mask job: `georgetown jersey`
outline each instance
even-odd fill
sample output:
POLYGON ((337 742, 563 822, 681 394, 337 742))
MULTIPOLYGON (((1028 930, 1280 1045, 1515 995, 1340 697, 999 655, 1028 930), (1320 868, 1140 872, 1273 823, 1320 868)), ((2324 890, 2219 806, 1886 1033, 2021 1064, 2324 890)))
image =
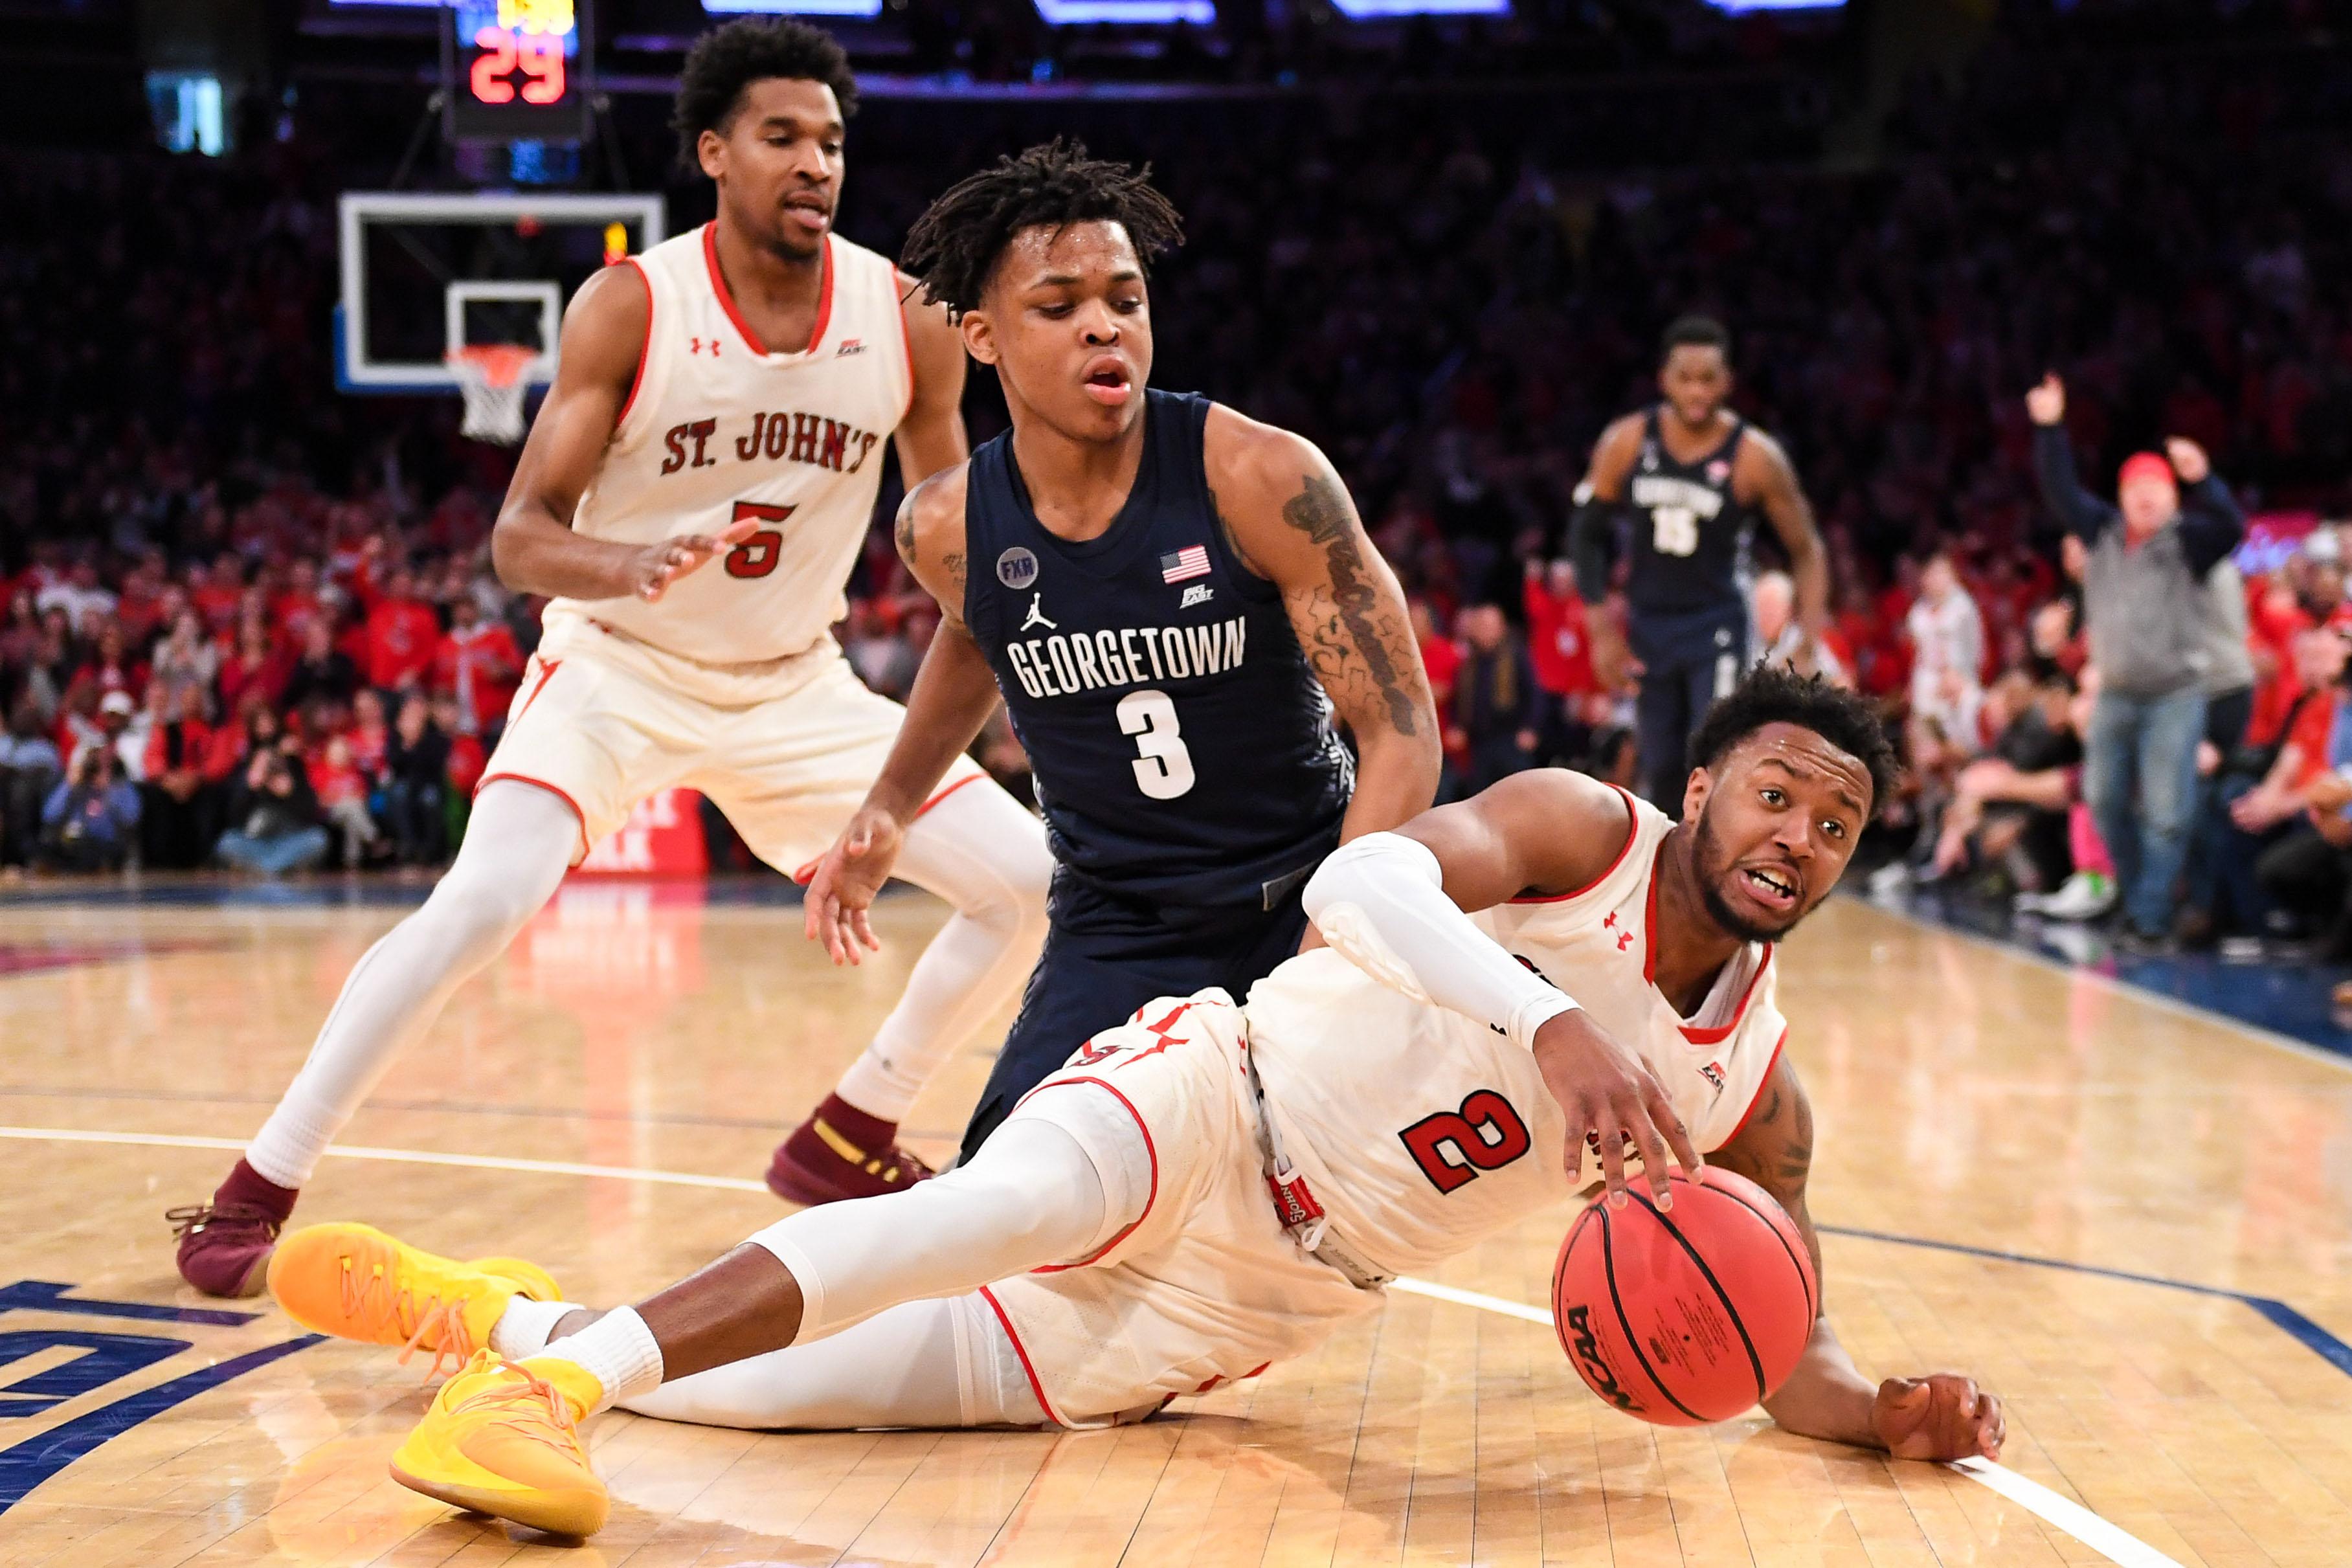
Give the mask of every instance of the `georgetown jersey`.
POLYGON ((1746 426, 1735 417, 1729 435, 1712 451, 1693 463, 1677 461, 1667 450, 1659 429, 1659 410, 1654 406, 1644 416, 1643 443, 1625 495, 1632 510, 1631 568, 1627 589, 1629 605, 1637 612, 1671 615, 1743 606, 1751 571, 1749 551, 1755 520, 1753 510, 1734 500, 1732 481, 1736 455, 1746 426))
MULTIPOLYGON (((1598 1158, 1589 1148, 1573 1188, 1563 1173, 1564 1119, 1530 1053, 1484 1024, 1383 985, 1334 951, 1322 948, 1289 961, 1251 989, 1245 1008, 1250 1053, 1285 1150, 1343 1241, 1384 1271, 1418 1273, 1601 1177, 1598 1158)), ((1658 848, 1675 824, 1646 803, 1624 796, 1632 828, 1615 864, 1591 886, 1557 898, 1517 900, 1473 917, 1507 951, 1574 997, 1603 1030, 1642 1054, 1704 1153, 1722 1148, 1744 1124, 1780 1052, 1786 1026, 1775 1005, 1770 945, 1748 944, 1726 965, 1694 1017, 1684 1018, 1654 984, 1658 848)))
POLYGON ((967 625, 992 668, 1031 763, 1055 856, 1064 868, 1101 891, 1164 906, 1266 908, 1334 846, 1353 784, 1352 761, 1333 731, 1328 700, 1302 653, 1276 588, 1244 566, 1226 547, 1202 458, 1206 398, 1149 391, 1145 447, 1128 501, 1102 536, 1080 542, 1058 539, 1038 523, 1013 459, 1009 432, 984 445, 971 458, 966 499, 967 625))

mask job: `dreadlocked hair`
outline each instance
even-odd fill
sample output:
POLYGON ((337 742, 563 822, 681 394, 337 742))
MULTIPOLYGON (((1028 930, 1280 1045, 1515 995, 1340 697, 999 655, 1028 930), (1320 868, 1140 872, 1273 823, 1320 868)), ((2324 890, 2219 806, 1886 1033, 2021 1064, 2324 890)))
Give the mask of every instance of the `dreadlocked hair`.
POLYGON ((1729 693, 1710 706, 1689 741, 1688 754, 1692 767, 1712 769, 1744 740, 1772 722, 1786 722, 1811 731, 1864 764, 1873 785, 1873 809, 1890 797, 1897 781, 1898 763, 1879 716, 1859 693, 1833 685, 1818 675, 1801 675, 1784 665, 1758 665, 1729 693))
POLYGON ((945 304, 957 319, 975 308, 1004 250, 1021 232, 1040 226, 1058 231, 1080 223, 1106 221, 1121 225, 1147 270, 1154 259, 1182 243, 1181 216, 1150 182, 1150 168, 1090 158, 1082 143, 1055 138, 963 178, 934 201, 909 231, 901 260, 908 271, 920 279, 927 300, 945 304))
POLYGON ((759 80, 779 79, 813 80, 832 89, 845 121, 856 113, 858 91, 847 54, 831 33, 797 20, 744 17, 711 30, 698 38, 687 56, 674 101, 671 124, 678 138, 682 167, 695 168, 699 135, 708 129, 724 135, 749 86, 759 80))

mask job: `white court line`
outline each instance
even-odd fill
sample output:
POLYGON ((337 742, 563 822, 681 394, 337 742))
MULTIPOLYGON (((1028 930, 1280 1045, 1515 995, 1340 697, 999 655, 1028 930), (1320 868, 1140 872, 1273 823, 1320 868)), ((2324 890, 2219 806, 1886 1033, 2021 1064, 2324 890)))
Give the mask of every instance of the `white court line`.
MULTIPOLYGON (((2099 1516, 2042 1486, 1988 1460, 1969 1459, 1946 1467, 1999 1493, 2124 1568, 2181 1568, 2180 1564, 2099 1516)), ((329 1148, 329 1157, 624 1180, 694 1187, 767 1193, 764 1184, 746 1179, 631 1167, 356 1146, 329 1148)), ((0 1139, 243 1152, 247 1141, 213 1137, 0 1125, 0 1139)), ((1394 1280, 1391 1289, 1550 1327, 1554 1321, 1549 1311, 1501 1298, 1407 1277, 1394 1280)))
MULTIPOLYGON (((766 1194, 769 1190, 761 1182, 748 1179, 618 1166, 360 1146, 333 1146, 325 1151, 329 1157, 600 1178, 766 1194)), ((0 1126, 0 1139, 205 1149, 243 1152, 251 1141, 202 1136, 115 1132, 69 1129, 0 1126)))

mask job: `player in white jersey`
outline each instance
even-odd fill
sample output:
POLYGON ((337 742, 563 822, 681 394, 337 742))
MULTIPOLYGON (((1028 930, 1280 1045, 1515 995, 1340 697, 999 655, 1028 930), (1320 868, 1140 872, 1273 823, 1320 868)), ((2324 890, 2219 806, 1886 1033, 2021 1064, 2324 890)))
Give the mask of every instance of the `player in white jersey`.
MULTIPOLYGON (((176 1212, 183 1277, 214 1295, 250 1294, 299 1188, 401 1049, 421 1038, 455 987, 495 958, 589 848, 657 790, 691 785, 713 799, 761 858, 790 874, 815 860, 864 797, 895 739, 902 710, 860 685, 828 632, 873 512, 888 437, 909 486, 968 456, 961 414, 965 351, 942 309, 920 305, 889 260, 834 235, 845 125, 856 98, 845 55, 828 34, 799 23, 745 20, 707 34, 684 66, 675 117, 686 151, 718 184, 718 219, 591 279, 568 308, 558 374, 523 450, 491 542, 500 578, 515 591, 549 596, 543 635, 487 768, 459 857, 428 900, 361 959, 297 1079, 209 1205, 176 1212)), ((777 1152, 769 1185, 802 1204, 891 1191, 929 1174, 896 1145, 897 1124, 937 1063, 1011 1000, 1042 943, 1050 857, 1040 824, 969 761, 959 759, 908 835, 898 874, 945 899, 957 911, 917 963, 902 999, 834 1092, 777 1152)))
MULTIPOLYGON (((1774 1193, 1822 1260, 1804 1198, 1813 1133, 1773 994, 1772 946, 1833 888, 1895 763, 1876 719, 1856 697, 1784 669, 1765 668, 1712 710, 1695 737, 1684 824, 1583 775, 1540 769, 1336 850, 1310 883, 1309 905, 1330 949, 1301 954, 1256 984, 1243 1008, 1219 991, 1159 1001, 1096 1039, 1023 1102, 969 1164, 909 1193, 792 1215, 692 1278, 631 1308, 596 1315, 355 1226, 311 1228, 287 1239, 270 1284, 298 1320, 332 1333, 475 1354, 394 1459, 394 1478, 432 1495, 549 1529, 593 1531, 605 1504, 572 1425, 610 1404, 656 1416, 754 1427, 1110 1424, 1303 1352, 1379 1303, 1389 1279, 1454 1257, 1532 1211, 1602 1183, 1623 1204, 1627 1136, 1663 1208, 1668 1156, 1694 1170, 1701 1150, 1774 1193), (382 1299, 354 1304, 341 1281, 381 1273, 382 1299)), ((1765 1406, 1790 1431, 1927 1459, 1997 1454, 2005 1433, 2000 1402, 1958 1374, 1866 1380, 1822 1317, 1799 1367, 1765 1406)))

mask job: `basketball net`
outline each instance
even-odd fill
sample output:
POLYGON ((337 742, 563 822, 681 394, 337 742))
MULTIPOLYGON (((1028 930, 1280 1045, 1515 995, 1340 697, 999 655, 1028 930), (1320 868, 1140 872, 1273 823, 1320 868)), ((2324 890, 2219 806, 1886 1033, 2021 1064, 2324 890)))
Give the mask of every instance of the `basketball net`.
POLYGON ((463 395, 465 407, 461 436, 503 446, 520 445, 525 434, 524 403, 527 390, 523 374, 540 355, 536 350, 517 344, 482 343, 465 345, 446 356, 463 395))

